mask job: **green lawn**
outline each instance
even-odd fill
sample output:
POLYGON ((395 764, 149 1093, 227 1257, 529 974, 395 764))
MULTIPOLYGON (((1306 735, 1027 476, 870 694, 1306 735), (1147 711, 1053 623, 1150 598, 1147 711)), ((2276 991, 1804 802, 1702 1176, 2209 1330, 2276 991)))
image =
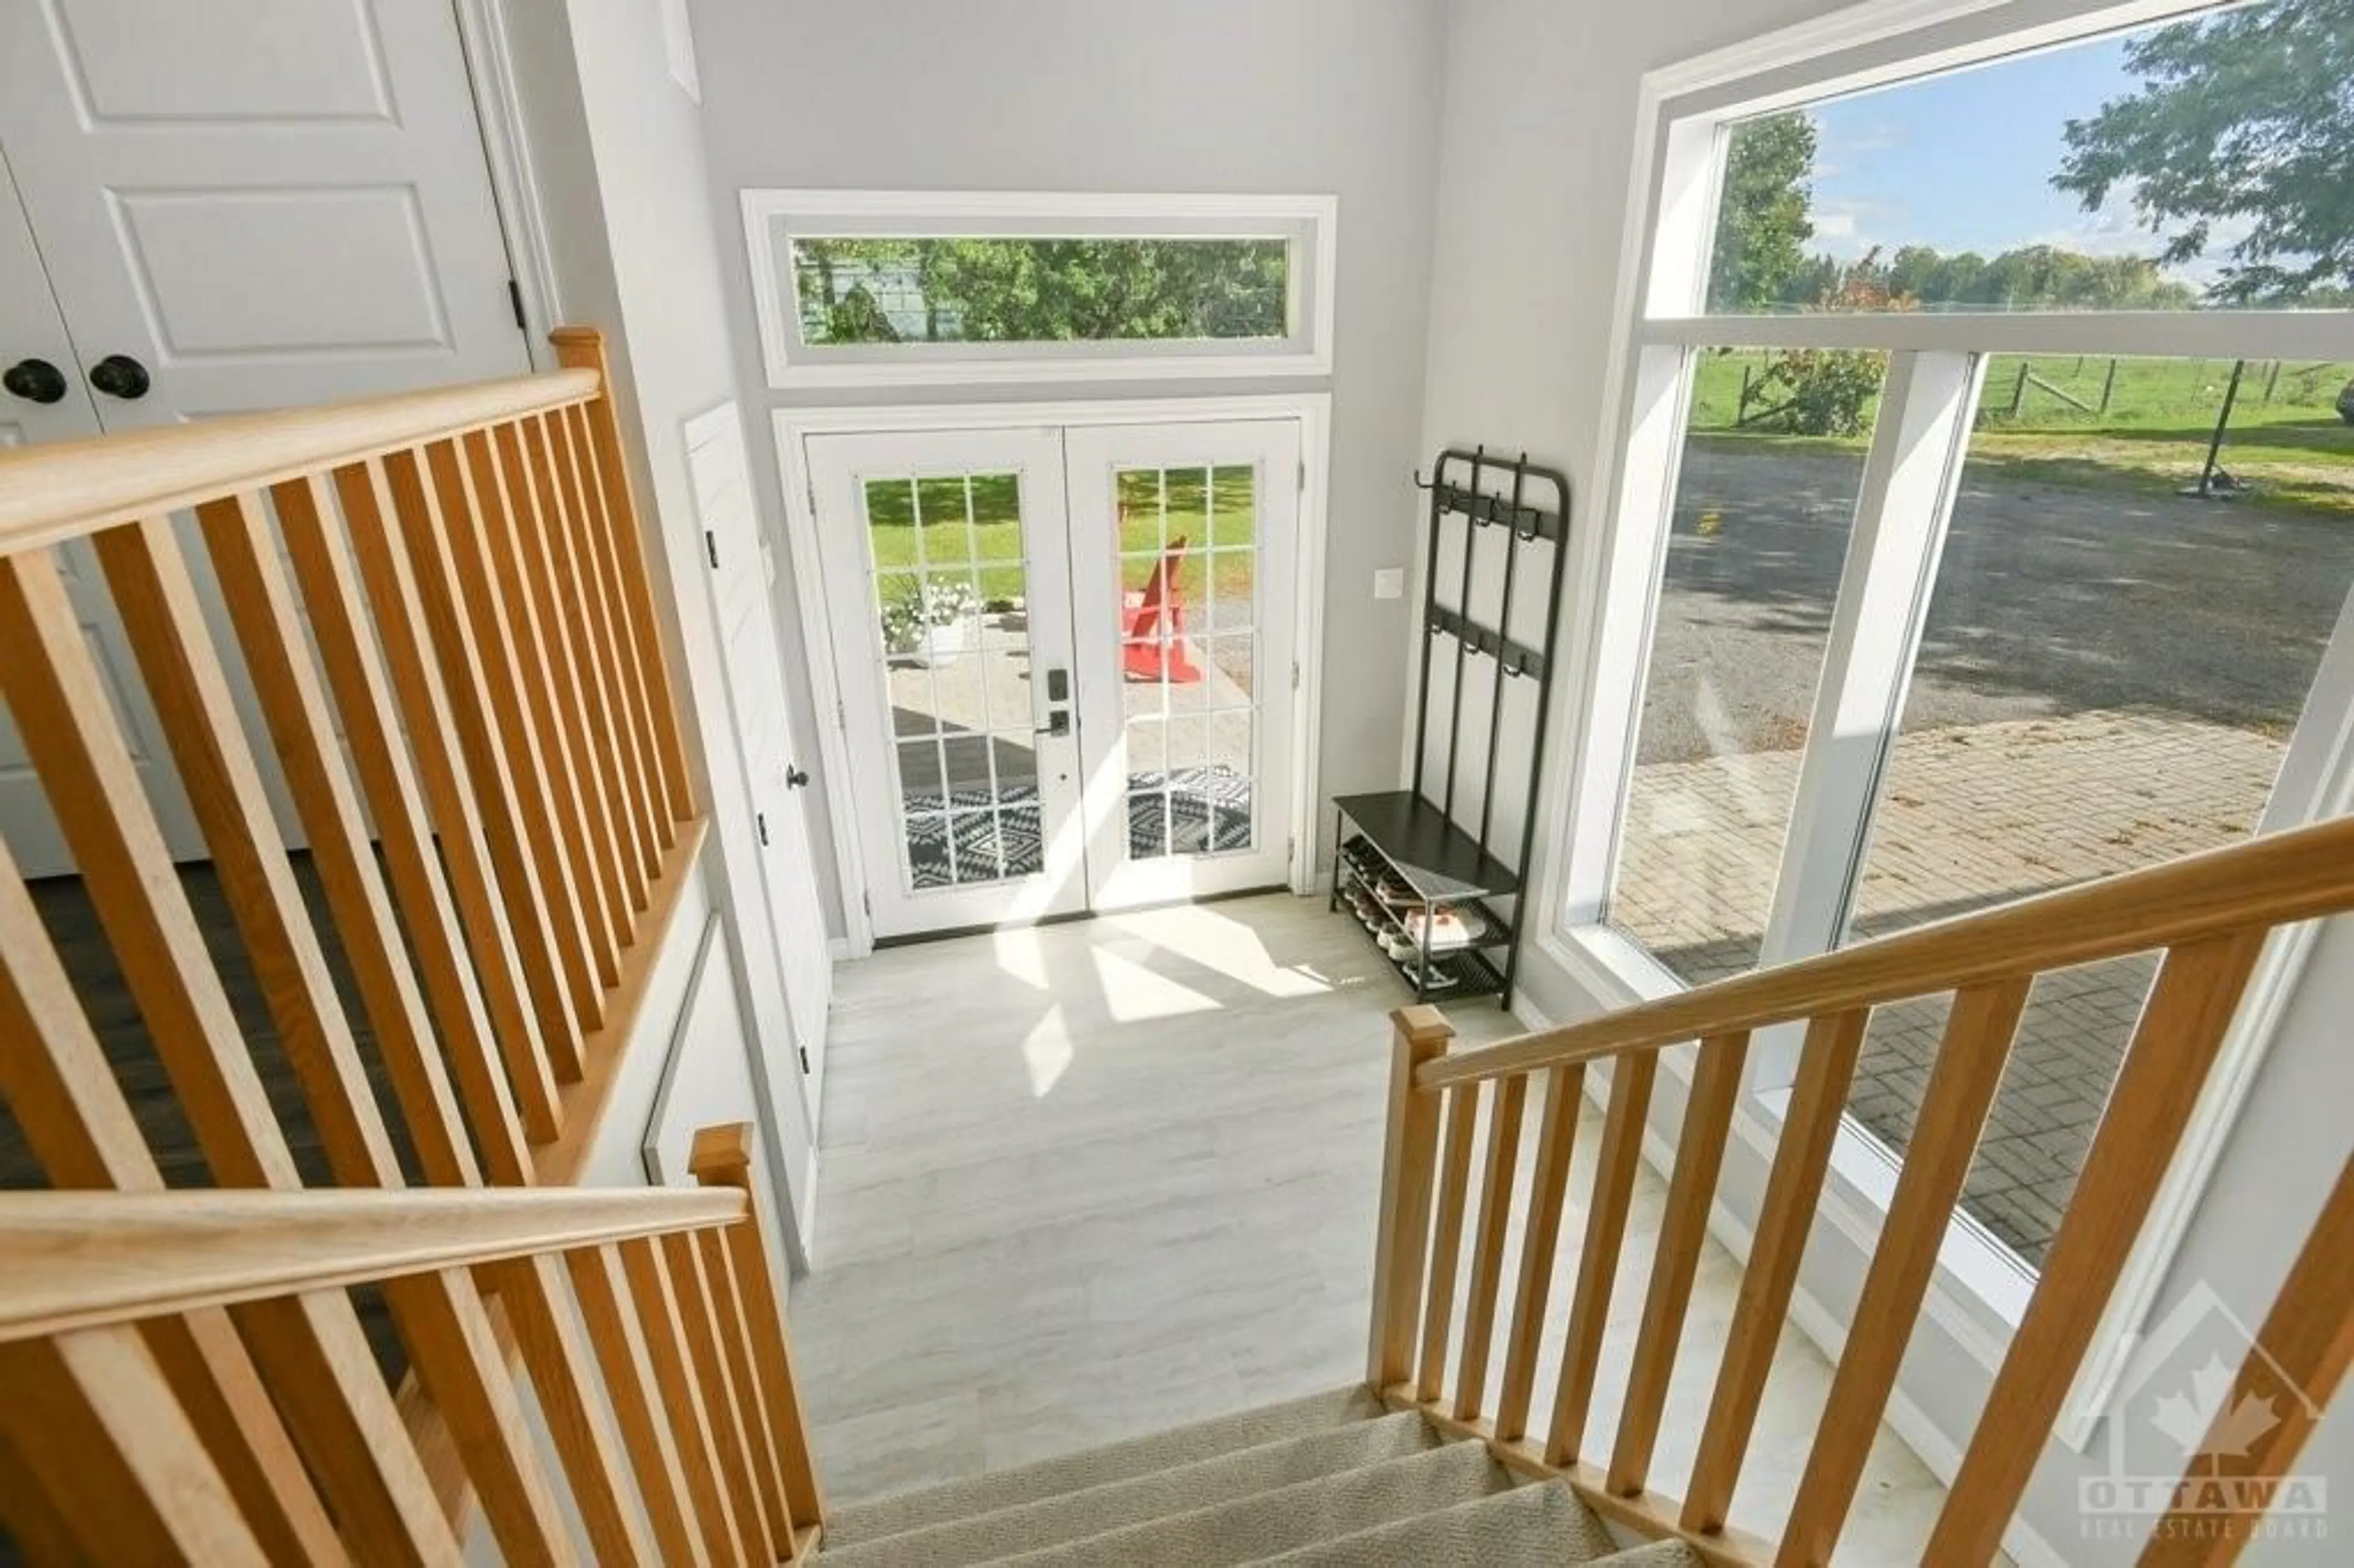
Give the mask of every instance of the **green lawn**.
MULTIPOLYGON (((983 475, 868 482, 866 496, 871 546, 878 570, 915 569, 920 563, 934 571, 977 570, 982 598, 1007 601, 1023 597, 1020 503, 1015 475, 983 475)), ((1168 471, 1164 540, 1161 471, 1123 471, 1119 477, 1121 508, 1121 579, 1130 588, 1142 587, 1162 551, 1182 539, 1188 551, 1180 569, 1180 588, 1193 605, 1204 603, 1212 561, 1219 598, 1246 598, 1251 590, 1256 516, 1255 470, 1249 467, 1168 471), (1206 547, 1217 552, 1206 556, 1191 553, 1206 547)))
MULTIPOLYGON (((2229 361, 1996 355, 1989 366, 1970 454, 1973 470, 2087 487, 2167 493, 2198 477, 2232 372, 2229 361)), ((2331 406, 2338 391, 2354 374, 2354 365, 2258 362, 2245 370, 2221 458, 2223 467, 2257 486, 2253 499, 2274 505, 2354 513, 2354 432, 2331 406)), ((1744 371, 1754 378, 1765 370, 1764 352, 1703 355, 1694 392, 1691 428, 1695 434, 1733 437, 1778 445, 1857 450, 1864 440, 1775 435, 1770 421, 1744 429, 1736 424, 1744 371)))

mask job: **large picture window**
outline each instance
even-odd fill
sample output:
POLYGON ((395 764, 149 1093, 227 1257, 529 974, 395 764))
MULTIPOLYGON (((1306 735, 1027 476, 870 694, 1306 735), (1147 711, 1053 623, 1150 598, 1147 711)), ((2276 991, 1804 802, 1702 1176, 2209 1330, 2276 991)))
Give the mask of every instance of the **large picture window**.
MULTIPOLYGON (((2342 197, 2354 100, 2354 0, 2277 0, 2199 11, 2026 54, 1999 38, 1927 75, 1888 59, 1824 64, 1819 90, 1794 90, 1788 66, 1664 100, 1653 238, 1631 325, 1584 736, 1572 801, 1560 936, 1636 991, 1704 981, 2234 842, 2327 810, 2348 767, 2337 745, 2354 668, 2354 213, 2342 197)), ((2149 987, 2153 966, 2139 960, 2050 975, 2037 985, 1963 1201, 1978 1231, 2031 1272, 2047 1251, 2149 987)), ((1850 1100, 1853 1128, 1898 1155, 1909 1140, 1944 1023, 1943 1001, 1880 1010, 1850 1100)))
POLYGON ((776 191, 746 191, 744 215, 769 376, 773 387, 1322 374, 1330 368, 1336 204, 1329 197, 1096 196, 1062 194, 776 191))

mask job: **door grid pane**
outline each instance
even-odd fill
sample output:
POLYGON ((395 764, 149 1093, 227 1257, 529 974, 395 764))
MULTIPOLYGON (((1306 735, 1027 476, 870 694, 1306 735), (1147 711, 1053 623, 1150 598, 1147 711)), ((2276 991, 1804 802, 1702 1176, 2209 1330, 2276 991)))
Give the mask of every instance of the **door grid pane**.
POLYGON ((1128 762, 1128 853, 1132 860, 1246 852, 1257 844, 1252 787, 1258 731, 1256 675, 1258 650, 1259 513, 1255 466, 1122 468, 1114 476, 1116 524, 1119 531, 1123 720, 1128 762))
POLYGON ((878 640, 892 710, 895 803, 901 827, 906 885, 914 891, 984 884, 1036 875, 1044 863, 1033 716, 1023 534, 1018 474, 984 472, 869 479, 863 484, 878 640))

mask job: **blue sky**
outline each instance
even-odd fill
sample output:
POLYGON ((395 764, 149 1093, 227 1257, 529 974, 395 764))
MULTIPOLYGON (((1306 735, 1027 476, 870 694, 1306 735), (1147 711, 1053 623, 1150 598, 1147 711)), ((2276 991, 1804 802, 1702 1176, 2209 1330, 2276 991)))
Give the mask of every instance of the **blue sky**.
MULTIPOLYGON (((2135 225, 2128 203, 2114 193, 2104 211, 2086 214, 2074 197, 2052 187, 2048 178, 2061 166, 2066 122, 2093 117, 2104 101, 2129 95, 2140 83, 2125 67, 2123 39, 2108 38, 1889 88, 1808 110, 1819 126, 1812 210, 1818 231, 1809 248, 1850 260, 1877 243, 1891 252, 1904 243, 1926 243, 1943 250, 1974 249, 1988 256, 2017 246, 2046 242, 2094 254, 2155 254, 2162 240, 2135 225)), ((2186 281, 2203 282, 2213 275, 2204 258, 2172 271, 2186 281)))

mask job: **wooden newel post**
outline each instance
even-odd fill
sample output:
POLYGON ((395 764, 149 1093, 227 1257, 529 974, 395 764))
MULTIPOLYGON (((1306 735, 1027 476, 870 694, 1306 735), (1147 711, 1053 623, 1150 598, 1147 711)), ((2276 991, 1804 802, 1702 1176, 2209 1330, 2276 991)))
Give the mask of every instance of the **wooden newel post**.
POLYGON ((769 1420, 798 1559, 802 1535, 823 1525, 824 1510, 808 1425, 794 1372, 788 1331, 760 1224, 760 1194, 752 1184, 752 1128, 747 1122, 700 1128, 690 1150, 689 1170, 702 1187, 733 1187, 746 1193, 750 1207, 745 1221, 728 1226, 724 1234, 745 1315, 761 1399, 769 1420))
POLYGON ((1427 1258, 1440 1112, 1440 1092, 1416 1088, 1413 1076, 1423 1065, 1444 1056, 1453 1031, 1437 1008, 1414 1005, 1394 1011, 1391 1016, 1395 1029, 1375 1266, 1367 1379, 1376 1394, 1411 1377, 1413 1351, 1427 1258))

